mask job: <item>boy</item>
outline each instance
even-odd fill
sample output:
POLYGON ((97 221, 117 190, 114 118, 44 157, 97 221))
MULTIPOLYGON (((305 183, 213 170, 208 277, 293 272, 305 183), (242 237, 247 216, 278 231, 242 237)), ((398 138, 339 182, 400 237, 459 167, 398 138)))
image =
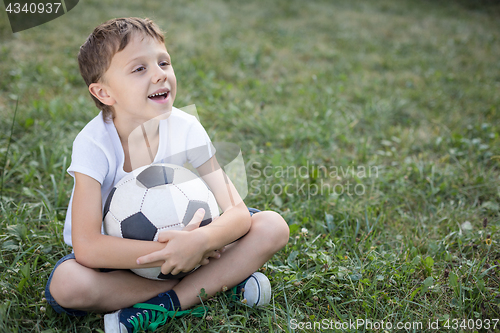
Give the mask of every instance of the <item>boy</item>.
POLYGON ((73 143, 72 162, 67 171, 74 177, 74 186, 68 209, 64 233, 65 241, 73 247, 73 253, 61 259, 54 268, 46 287, 46 298, 56 311, 76 315, 84 315, 87 311, 114 312, 105 316, 105 332, 133 332, 147 328, 153 329, 167 320, 166 314, 190 308, 200 302, 199 295, 202 287, 210 298, 224 287, 246 287, 243 296, 251 299, 252 295, 270 287, 269 282, 263 274, 253 273, 288 242, 288 226, 281 216, 273 212, 261 212, 251 215, 233 185, 220 168, 211 149, 209 137, 197 120, 172 106, 176 95, 176 80, 169 55, 165 47, 163 35, 151 20, 136 18, 111 19, 97 27, 80 49, 78 58, 81 73, 97 106, 101 111, 79 134, 73 143), (168 231, 161 233, 158 242, 139 241, 108 236, 101 233, 102 211, 105 199, 112 188, 125 174, 140 166, 163 161, 171 163, 173 156, 176 163, 189 162, 194 166, 214 193, 223 214, 209 225, 198 228, 204 214, 202 210, 196 213, 190 224, 183 231, 168 231), (162 274, 188 272, 198 265, 202 266, 181 279, 158 281, 140 277, 125 269, 161 266, 162 274), (129 135, 138 127, 142 129, 147 148, 129 135))

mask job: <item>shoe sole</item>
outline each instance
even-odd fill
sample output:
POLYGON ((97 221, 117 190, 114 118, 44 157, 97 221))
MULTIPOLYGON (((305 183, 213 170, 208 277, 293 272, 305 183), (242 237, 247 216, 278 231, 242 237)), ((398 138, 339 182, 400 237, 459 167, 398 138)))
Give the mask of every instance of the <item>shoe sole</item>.
POLYGON ((259 272, 254 272, 250 277, 245 285, 245 291, 243 296, 247 299, 247 305, 252 306, 261 306, 269 304, 271 299, 271 287, 269 279, 263 274, 259 272), (255 297, 246 297, 247 291, 255 297))
POLYGON ((118 317, 119 317, 118 313, 120 312, 118 311, 113 313, 107 314, 104 317, 104 329, 105 333, 127 333, 127 332, 126 328, 122 327, 121 326, 118 317))

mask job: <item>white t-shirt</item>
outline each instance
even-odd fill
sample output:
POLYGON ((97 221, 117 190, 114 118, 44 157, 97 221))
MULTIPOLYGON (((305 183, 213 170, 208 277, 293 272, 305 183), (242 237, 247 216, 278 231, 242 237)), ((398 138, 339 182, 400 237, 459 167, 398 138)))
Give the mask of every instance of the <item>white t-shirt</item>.
MULTIPOLYGON (((97 180, 101 185, 102 209, 107 197, 113 187, 128 173, 123 170, 125 155, 116 129, 112 121, 105 122, 101 113, 88 123, 77 136, 73 143, 72 160, 67 172, 74 178, 74 172, 85 174, 97 180)), ((171 115, 166 119, 159 121, 159 142, 157 154, 154 159, 154 163, 162 162, 183 165, 189 162, 195 169, 207 161, 216 153, 208 135, 198 120, 193 116, 173 107, 171 115)), ((66 216, 63 235, 66 243, 72 247, 71 230, 71 215, 74 190, 74 185, 66 216)))

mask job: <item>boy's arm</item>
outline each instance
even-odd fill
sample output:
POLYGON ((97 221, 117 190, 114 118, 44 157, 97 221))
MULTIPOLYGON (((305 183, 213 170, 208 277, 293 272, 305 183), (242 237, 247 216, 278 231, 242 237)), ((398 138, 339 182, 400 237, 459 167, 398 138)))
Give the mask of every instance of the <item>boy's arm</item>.
POLYGON ((213 157, 197 169, 202 177, 214 194, 219 206, 223 210, 223 214, 206 226, 189 231, 165 231, 159 234, 159 241, 168 243, 166 247, 160 251, 138 258, 137 262, 143 264, 157 262, 160 258, 169 257, 162 267, 162 273, 169 273, 176 274, 182 271, 188 271, 210 253, 232 242, 247 233, 250 227, 250 215, 246 206, 232 183, 218 164, 217 159, 213 157))
MULTIPOLYGON (((101 186, 99 182, 87 175, 75 172, 75 187, 73 196, 72 211, 72 239, 76 260, 83 265, 92 268, 139 268, 135 260, 142 255, 161 250, 166 245, 158 242, 151 242, 125 239, 101 234, 102 218, 101 186)), ((163 261, 156 261, 139 267, 153 267, 163 265, 163 261)))
POLYGON ((216 250, 234 241, 248 232, 250 225, 250 215, 246 206, 236 189, 234 185, 219 165, 215 156, 214 156, 197 169, 203 179, 212 191, 223 213, 220 217, 213 221, 208 225, 194 231, 205 234, 207 238, 207 250, 216 250))

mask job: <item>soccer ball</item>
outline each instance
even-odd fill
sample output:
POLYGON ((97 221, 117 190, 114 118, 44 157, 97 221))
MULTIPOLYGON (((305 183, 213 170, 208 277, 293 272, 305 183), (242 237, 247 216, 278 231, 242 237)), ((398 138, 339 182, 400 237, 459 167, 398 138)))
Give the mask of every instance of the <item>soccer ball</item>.
MULTIPOLYGON (((200 227, 208 224, 219 215, 219 209, 215 197, 203 180, 186 168, 177 165, 161 163, 142 167, 135 170, 120 180, 110 192, 105 203, 103 214, 103 228, 105 234, 118 237, 151 241, 157 241, 159 232, 166 230, 181 230, 189 223, 198 209, 202 207, 205 211, 204 220, 200 223, 200 227)), ((175 275, 161 273, 159 266, 154 268, 132 269, 134 273, 147 278, 158 280, 174 278, 180 278, 192 272, 186 272, 175 275)))

